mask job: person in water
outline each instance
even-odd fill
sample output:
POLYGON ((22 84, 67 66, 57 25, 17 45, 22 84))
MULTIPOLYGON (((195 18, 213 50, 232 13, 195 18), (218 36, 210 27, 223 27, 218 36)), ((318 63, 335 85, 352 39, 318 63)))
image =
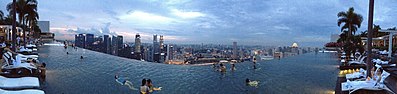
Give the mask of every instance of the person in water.
POLYGON ((236 70, 235 65, 236 64, 232 63, 232 68, 231 69, 232 71, 236 70))
POLYGON ((81 56, 80 59, 83 59, 85 57, 81 56))
POLYGON ((146 81, 147 83, 146 84, 149 89, 149 93, 152 93, 155 89, 156 91, 161 90, 162 87, 159 87, 157 88, 153 86, 151 79, 147 79, 146 81))
POLYGON ((65 54, 70 54, 68 52, 65 54))
POLYGON ((226 66, 224 66, 221 62, 220 67, 221 65, 220 70, 222 73, 226 72, 226 66))
POLYGON ((141 83, 140 90, 140 94, 149 94, 149 87, 145 84, 147 84, 147 80, 145 79, 143 79, 141 83))
POLYGON ((115 75, 115 77, 116 81, 122 85, 126 85, 127 86, 131 89, 133 90, 137 90, 139 89, 134 88, 132 83, 131 82, 126 79, 128 78, 121 78, 117 75, 115 75))
POLYGON ((259 81, 251 81, 251 80, 247 78, 246 81, 245 81, 247 86, 250 86, 257 87, 259 83, 259 81))

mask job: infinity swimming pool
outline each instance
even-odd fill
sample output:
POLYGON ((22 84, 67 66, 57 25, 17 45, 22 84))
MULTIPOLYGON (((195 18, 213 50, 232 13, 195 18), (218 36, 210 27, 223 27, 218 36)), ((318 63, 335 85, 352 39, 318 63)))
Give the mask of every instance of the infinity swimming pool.
MULTIPOLYGON (((259 62, 256 70, 252 69, 252 63, 246 62, 236 64, 237 70, 232 72, 229 69, 225 75, 215 71, 211 66, 195 66, 171 65, 146 62, 123 58, 83 49, 76 49, 70 48, 66 49, 58 46, 41 46, 39 51, 40 55, 40 62, 47 62, 47 76, 46 81, 43 86, 44 91, 49 94, 79 94, 83 93, 118 94, 137 93, 140 91, 135 91, 130 89, 126 86, 121 85, 115 81, 114 77, 116 73, 123 77, 128 77, 133 84, 135 88, 139 88, 140 83, 143 78, 149 78, 153 80, 154 85, 163 87, 161 91, 154 91, 158 94, 197 94, 220 93, 226 94, 245 93, 269 94, 278 93, 282 94, 289 93, 327 93, 332 92, 335 86, 338 71, 337 66, 337 59, 334 54, 326 53, 310 53, 297 56, 284 58, 280 60, 275 59, 270 61, 259 62), (259 87, 249 87, 245 85, 245 78, 260 81, 259 87), (80 59, 81 54, 86 58, 80 59), (69 52, 68 56, 65 52, 69 52)), ((230 68, 228 64, 228 69, 230 68)))

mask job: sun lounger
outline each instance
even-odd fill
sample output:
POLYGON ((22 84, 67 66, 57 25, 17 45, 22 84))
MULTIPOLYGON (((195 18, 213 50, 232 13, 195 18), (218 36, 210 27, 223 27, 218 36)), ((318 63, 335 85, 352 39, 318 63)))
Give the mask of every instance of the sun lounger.
POLYGON ((366 73, 366 70, 365 70, 361 68, 360 67, 360 71, 359 72, 355 72, 350 74, 346 74, 345 78, 346 76, 346 79, 353 79, 365 77, 366 73))
POLYGON ((3 69, 13 69, 24 68, 30 70, 31 74, 32 72, 33 69, 37 69, 37 68, 34 64, 28 63, 26 63, 22 62, 21 57, 17 56, 16 60, 15 61, 12 57, 12 53, 8 52, 3 54, 3 58, 5 61, 2 67, 1 65, 2 70, 3 69))
POLYGON ((385 50, 383 51, 379 51, 379 54, 383 55, 387 55, 389 52, 385 50))
POLYGON ((45 92, 41 90, 32 89, 20 90, 15 91, 11 90, 4 90, 0 89, 0 94, 45 94, 45 92))
POLYGON ((367 57, 365 56, 363 57, 362 57, 357 61, 349 61, 348 63, 349 65, 354 64, 365 64, 364 59, 367 57))
POLYGON ((384 80, 391 74, 385 71, 383 71, 382 75, 381 73, 381 78, 378 84, 377 81, 371 80, 373 79, 366 81, 351 81, 347 80, 347 82, 341 83, 341 87, 342 91, 350 91, 350 93, 351 93, 358 90, 385 90, 391 92, 391 90, 384 84, 384 80))
POLYGON ((35 77, 29 77, 13 78, 5 78, 7 77, 0 76, 0 88, 3 89, 24 89, 39 88, 40 86, 39 79, 35 77))
POLYGON ((388 61, 383 61, 379 59, 373 59, 372 61, 377 64, 382 65, 388 64, 388 61))

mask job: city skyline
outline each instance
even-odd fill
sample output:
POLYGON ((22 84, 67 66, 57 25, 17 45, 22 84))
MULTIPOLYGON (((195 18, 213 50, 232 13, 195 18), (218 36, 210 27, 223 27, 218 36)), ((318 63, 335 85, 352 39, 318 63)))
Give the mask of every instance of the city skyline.
MULTIPOLYGON (((336 12, 345 11, 350 7, 354 7, 356 12, 362 15, 364 19, 362 26, 357 32, 365 31, 367 26, 368 1, 325 0, 315 1, 304 1, 306 2, 292 0, 282 1, 276 0, 247 2, 241 1, 183 1, 173 0, 161 2, 156 0, 142 1, 113 1, 93 2, 88 0, 86 1, 67 1, 61 2, 53 1, 39 2, 38 12, 42 21, 50 21, 50 31, 56 34, 56 39, 73 39, 75 34, 84 33, 91 33, 96 35, 111 34, 123 35, 126 42, 133 42, 136 33, 140 33, 142 38, 142 43, 150 43, 153 34, 164 35, 165 43, 186 44, 186 43, 201 44, 230 44, 235 41, 242 45, 258 45, 274 46, 289 45, 296 42, 303 46, 321 46, 330 41, 329 35, 334 34, 338 34, 340 30, 336 23, 337 19, 336 12), (218 5, 211 5, 214 3, 218 5)), ((396 26, 392 23, 397 20, 391 17, 396 14, 396 1, 390 0, 383 0, 375 3, 375 10, 374 23, 379 25, 384 29, 396 26)), ((7 0, 1 0, 1 10, 7 14, 5 7, 11 1, 7 0)))

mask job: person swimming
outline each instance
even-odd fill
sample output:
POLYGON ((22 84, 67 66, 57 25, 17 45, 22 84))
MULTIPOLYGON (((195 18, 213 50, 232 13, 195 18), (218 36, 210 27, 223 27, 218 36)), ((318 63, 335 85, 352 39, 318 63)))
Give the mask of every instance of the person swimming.
POLYGON ((224 66, 221 62, 220 67, 220 71, 223 73, 227 72, 226 71, 226 66, 224 66))
POLYGON ((65 54, 70 54, 68 52, 65 54))
POLYGON ((157 90, 155 91, 161 90, 162 87, 159 87, 157 88, 153 86, 151 79, 147 79, 146 81, 147 83, 146 84, 149 89, 150 94, 151 93, 155 90, 157 90))
POLYGON ((235 65, 233 62, 231 70, 233 71, 236 70, 235 65))
POLYGON ((149 87, 145 84, 147 84, 147 80, 145 79, 143 79, 141 83, 140 90, 140 94, 149 94, 149 87))
POLYGON ((84 59, 83 55, 82 57, 81 55, 80 59, 84 59))
POLYGON ((116 80, 119 84, 128 86, 131 90, 139 90, 135 88, 134 88, 132 83, 130 81, 129 82, 127 78, 121 78, 117 75, 115 75, 115 78, 116 80))
POLYGON ((259 81, 251 81, 251 80, 247 78, 246 81, 245 81, 247 86, 249 86, 258 87, 259 81))

